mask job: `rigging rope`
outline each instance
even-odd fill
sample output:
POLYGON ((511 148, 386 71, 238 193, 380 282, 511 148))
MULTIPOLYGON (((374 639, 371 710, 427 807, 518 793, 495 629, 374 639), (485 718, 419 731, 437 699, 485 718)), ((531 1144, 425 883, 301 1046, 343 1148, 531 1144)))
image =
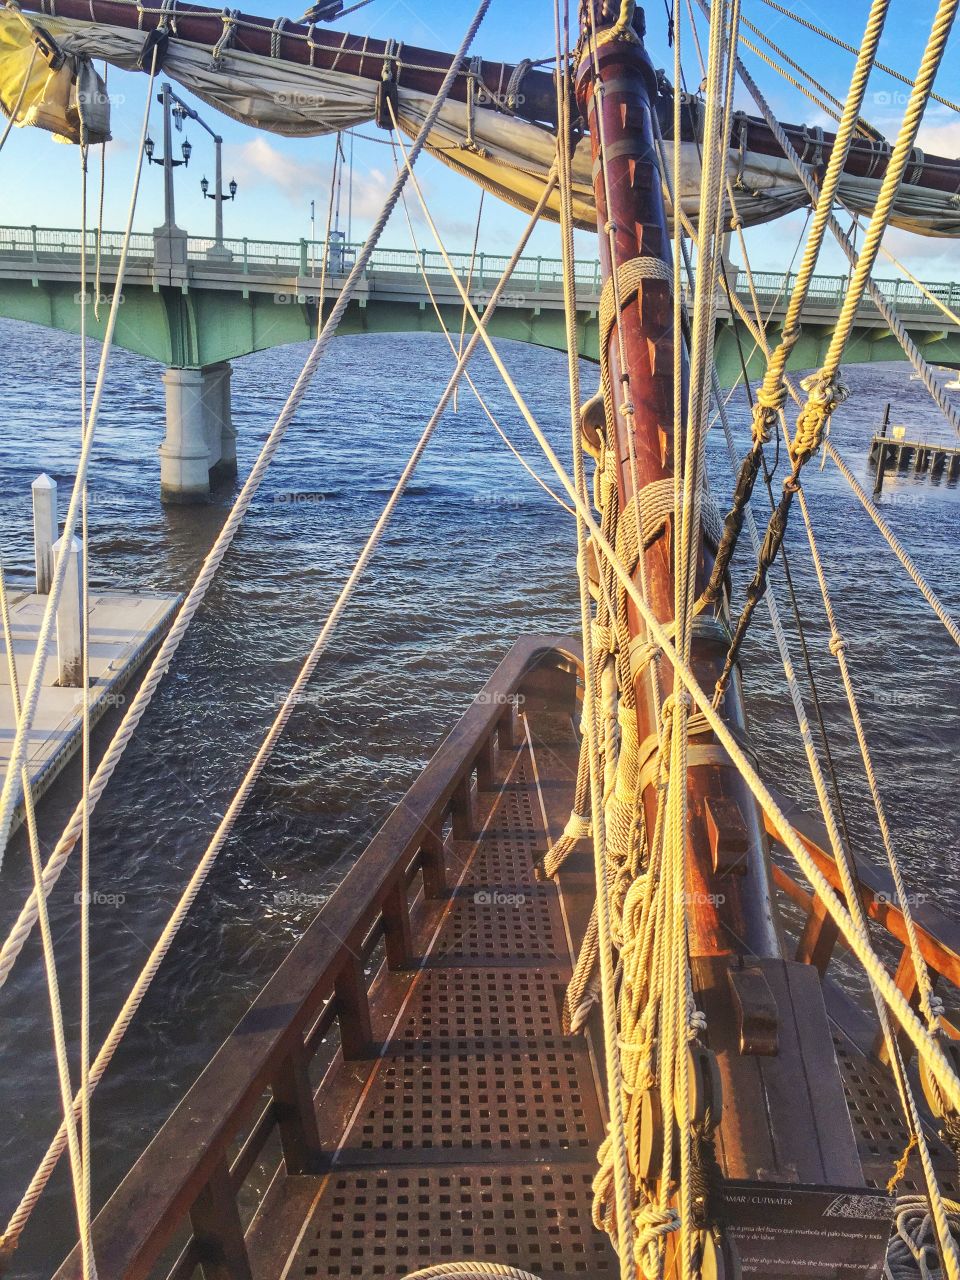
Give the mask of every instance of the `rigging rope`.
MULTIPOLYGON (((828 31, 805 18, 794 9, 789 9, 773 0, 760 0, 763 4, 808 29, 838 47, 857 56, 859 50, 828 31)), ((894 68, 878 61, 874 64, 878 69, 907 85, 913 87, 916 82, 894 68)), ((931 98, 955 111, 960 113, 960 106, 950 100, 935 93, 931 93, 931 98)))
MULTIPOLYGON (((144 125, 136 161, 133 185, 110 310, 104 335, 100 361, 77 466, 76 475, 60 539, 61 551, 56 560, 44 611, 38 631, 35 654, 23 700, 22 713, 18 721, 0 797, 0 868, 3 860, 17 798, 17 791, 38 706, 47 657, 53 635, 83 491, 88 471, 98 415, 104 389, 118 316, 129 252, 135 210, 142 172, 146 130, 144 125)), ((155 76, 156 58, 154 51, 150 84, 155 76)))
MULTIPOLYGON (((305 364, 178 613, 177 617, 161 644, 118 729, 92 777, 89 792, 91 814, 98 801, 206 593, 311 382, 320 359, 335 334, 406 181, 406 171, 395 182, 372 229, 305 364)), ((411 148, 411 165, 416 161, 451 89, 460 63, 491 0, 482 0, 476 15, 411 148)), ((6 980, 36 920, 38 891, 35 887, 0 952, 0 987, 6 980)), ((76 808, 44 870, 43 893, 50 894, 80 834, 80 807, 76 808)), ((118 269, 118 287, 122 276, 122 270, 118 269)))
MULTIPOLYGON (((184 890, 94 1061, 90 1076, 91 1090, 99 1083, 183 921, 192 906, 291 715, 296 708, 343 613, 384 532, 396 506, 451 399, 454 388, 479 343, 554 187, 549 182, 501 279, 495 289, 479 329, 471 337, 440 400, 394 488, 312 648, 184 890)), ((64 1129, 61 1125, 1 1239, 10 1245, 17 1241, 64 1148, 64 1129)))
MULTIPOLYGON (((960 1108, 960 1083, 941 1049, 917 1017, 873 949, 831 887, 755 769, 751 759, 715 708, 690 667, 675 650, 668 628, 661 624, 644 600, 624 565, 584 502, 528 406, 487 333, 482 333, 484 344, 531 431, 595 541, 598 549, 607 559, 667 660, 679 671, 684 688, 690 694, 706 724, 717 737, 754 796, 769 817, 778 838, 797 863, 858 960, 876 984, 882 996, 943 1091, 944 1097, 952 1106, 960 1108)), ((430 227, 447 262, 450 276, 470 310, 472 323, 481 324, 451 262, 447 259, 434 225, 430 227)), ((422 193, 415 178, 411 185, 425 209, 422 193)))

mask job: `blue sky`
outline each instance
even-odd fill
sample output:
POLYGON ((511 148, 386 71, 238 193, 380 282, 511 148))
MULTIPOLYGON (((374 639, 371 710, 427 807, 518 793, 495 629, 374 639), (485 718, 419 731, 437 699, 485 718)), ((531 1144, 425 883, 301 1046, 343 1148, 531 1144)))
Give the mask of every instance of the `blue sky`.
MULTIPOLYGON (((224 136, 224 177, 240 184, 236 202, 225 207, 226 235, 294 240, 309 233, 309 203, 316 199, 320 227, 326 206, 333 139, 290 140, 240 126, 198 103, 203 114, 224 136)), ((78 153, 35 129, 16 129, 0 155, 0 223, 78 227, 80 200, 78 153)), ((414 5, 406 0, 375 0, 337 25, 354 32, 450 51, 456 47, 474 9, 472 0, 414 5)), ((473 49, 486 57, 507 61, 548 56, 553 46, 553 0, 494 0, 473 49)), ((110 70, 114 141, 107 149, 106 226, 121 229, 129 196, 132 166, 147 82, 146 77, 110 70)), ((755 0, 744 0, 744 13, 803 66, 810 67, 837 98, 843 99, 854 59, 755 0)), ((449 248, 469 248, 480 189, 424 156, 420 175, 449 248)), ((933 0, 893 0, 880 58, 911 76, 919 64, 936 6, 933 0)), ((195 150, 189 169, 177 171, 177 220, 194 235, 212 231, 214 205, 200 194, 200 177, 213 177, 212 143, 195 125, 187 130, 195 150)), ((354 151, 354 239, 362 237, 394 173, 388 148, 357 140, 354 151)), ((893 231, 888 244, 920 277, 960 279, 960 257, 956 241, 927 239, 893 231)), ((743 56, 783 120, 830 126, 831 120, 746 50, 743 56)), ((751 256, 758 268, 782 269, 796 247, 803 217, 798 214, 749 233, 751 256)), ((856 46, 860 44, 867 3, 799 2, 795 10, 856 46)), ((898 125, 906 98, 904 86, 876 71, 867 94, 867 117, 890 137, 898 125)), ((491 252, 511 249, 524 223, 523 216, 489 198, 485 201, 481 245, 491 252)), ((920 142, 928 152, 960 156, 960 116, 934 104, 927 114, 920 142)), ((162 173, 155 165, 145 171, 136 218, 136 229, 148 230, 162 220, 162 173)), ((647 4, 648 46, 656 65, 671 65, 662 2, 647 4)), ((960 33, 953 34, 937 86, 946 97, 960 97, 960 33)), ((545 224, 535 233, 533 251, 546 255, 559 253, 557 229, 545 224)), ((299 17, 277 0, 247 0, 246 8, 264 15, 299 17)), ((396 214, 381 243, 407 247, 410 239, 403 217, 396 214)), ((687 81, 696 85, 700 77, 692 42, 685 34, 687 81)), ((843 271, 838 252, 831 250, 823 258, 823 270, 843 271)), ((578 253, 595 257, 591 236, 580 235, 578 253)), ((160 110, 155 102, 151 122, 152 136, 161 137, 160 110)), ((877 273, 896 274, 888 263, 877 273)), ((421 243, 431 243, 421 226, 421 243)), ((746 97, 737 104, 749 110, 746 97)))

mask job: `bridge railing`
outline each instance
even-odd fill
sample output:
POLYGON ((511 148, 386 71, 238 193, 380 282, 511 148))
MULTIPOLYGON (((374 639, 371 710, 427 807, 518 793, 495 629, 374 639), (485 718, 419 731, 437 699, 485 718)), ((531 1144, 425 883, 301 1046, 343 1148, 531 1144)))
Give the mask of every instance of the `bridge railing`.
MULTIPOLYGON (((188 238, 188 261, 204 264, 205 270, 319 279, 326 261, 328 279, 333 281, 346 274, 354 264, 361 245, 303 239, 291 242, 245 238, 225 238, 224 245, 232 257, 207 257, 214 242, 210 237, 188 238)), ((45 264, 74 262, 80 257, 82 238, 78 229, 26 226, 0 226, 0 259, 45 264)), ((422 271, 439 282, 447 277, 447 267, 438 251, 377 247, 365 273, 371 281, 417 276, 422 271)), ((562 290, 562 261, 558 258, 532 255, 521 259, 512 277, 512 284, 528 292, 559 294, 562 290)), ((502 254, 455 252, 449 255, 460 277, 478 291, 494 287, 509 259, 502 254)), ((911 281, 902 278, 875 281, 884 295, 901 311, 916 314, 937 313, 937 306, 911 281)), ((848 275, 817 275, 811 282, 809 304, 835 310, 840 305, 848 288, 848 275)), ((796 277, 793 273, 754 272, 754 283, 760 303, 767 307, 787 299, 796 277)), ((597 296, 600 290, 599 260, 577 262, 577 285, 583 296, 597 296)), ((925 282, 923 288, 953 310, 960 308, 960 283, 925 282)), ((153 234, 137 232, 131 237, 130 258, 137 263, 152 263, 154 252, 153 234)), ((100 258, 107 263, 120 255, 123 233, 105 231, 100 238, 100 258)), ((87 256, 92 263, 97 255, 97 231, 91 228, 86 235, 87 256)), ((739 295, 749 298, 749 282, 746 273, 740 270, 735 287, 739 295)), ((873 302, 867 298, 861 305, 864 310, 875 310, 873 302)))

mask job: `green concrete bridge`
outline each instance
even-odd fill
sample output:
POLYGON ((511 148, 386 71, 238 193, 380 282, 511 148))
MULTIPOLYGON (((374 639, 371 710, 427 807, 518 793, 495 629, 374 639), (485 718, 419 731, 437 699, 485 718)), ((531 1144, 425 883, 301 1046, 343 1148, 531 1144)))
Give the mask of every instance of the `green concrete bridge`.
MULTIPOLYGON (((209 492, 209 478, 235 470, 234 439, 230 422, 229 361, 250 353, 311 338, 316 332, 323 253, 329 254, 325 298, 334 300, 360 246, 306 241, 227 240, 221 246, 177 232, 175 236, 141 233, 133 235, 115 342, 166 367, 167 434, 160 451, 163 497, 175 501, 201 500, 209 492)), ((74 333, 79 332, 81 235, 77 230, 34 227, 0 227, 0 315, 74 333)), ((447 326, 459 332, 463 305, 438 252, 378 248, 339 328, 342 334, 440 330, 423 281, 425 272, 447 326)), ((558 349, 566 348, 560 259, 530 256, 522 259, 489 327, 493 336, 558 349)), ((931 362, 960 366, 960 331, 908 280, 878 282, 899 312, 912 337, 931 362)), ((820 364, 846 290, 847 276, 815 277, 789 367, 804 370, 820 364)), ((750 375, 762 376, 764 360, 724 298, 718 305, 717 362, 722 385, 731 386, 741 372, 737 336, 750 358, 750 375)), ((862 304, 844 362, 861 363, 902 359, 902 351, 872 302, 862 304)), ((598 359, 599 263, 578 263, 579 350, 586 359, 598 359)), ((782 318, 792 277, 763 272, 754 275, 761 305, 774 324, 782 318)), ((473 300, 480 311, 508 261, 504 255, 479 253, 470 283, 473 300)), ((101 289, 112 293, 122 235, 104 232, 101 245, 101 289)), ((937 282, 925 286, 953 310, 960 309, 960 285, 937 282)), ((108 308, 101 306, 99 323, 89 307, 86 322, 91 336, 101 337, 108 308)), ((97 238, 92 230, 87 237, 87 277, 92 280, 97 238)), ((464 282, 469 277, 470 255, 450 255, 464 282)), ((741 271, 735 288, 749 306, 746 277, 741 271)))

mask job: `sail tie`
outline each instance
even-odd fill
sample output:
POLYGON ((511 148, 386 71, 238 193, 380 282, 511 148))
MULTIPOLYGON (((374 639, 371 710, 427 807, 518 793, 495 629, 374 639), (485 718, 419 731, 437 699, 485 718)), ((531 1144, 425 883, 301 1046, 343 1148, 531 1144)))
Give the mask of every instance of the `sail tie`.
POLYGON ((219 70, 222 64, 224 54, 232 45, 235 39, 240 10, 224 7, 221 16, 223 27, 221 35, 212 49, 211 64, 211 69, 219 70))

